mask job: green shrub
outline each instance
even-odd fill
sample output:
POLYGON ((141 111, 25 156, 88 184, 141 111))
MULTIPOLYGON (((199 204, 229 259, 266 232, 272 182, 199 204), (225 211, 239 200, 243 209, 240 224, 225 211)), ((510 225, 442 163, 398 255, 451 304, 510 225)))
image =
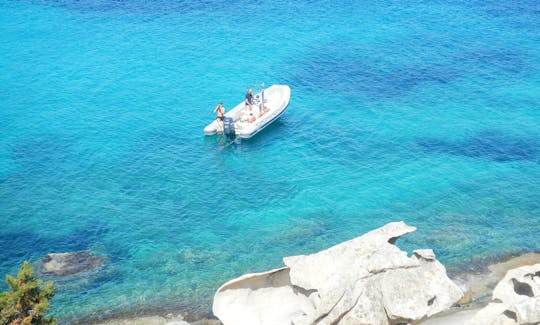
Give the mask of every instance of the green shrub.
POLYGON ((44 284, 41 280, 34 278, 32 269, 26 260, 19 270, 16 278, 6 274, 6 281, 11 290, 0 294, 0 323, 8 325, 47 324, 56 324, 56 320, 52 317, 45 316, 49 306, 49 300, 54 294, 52 282, 48 282, 44 284))

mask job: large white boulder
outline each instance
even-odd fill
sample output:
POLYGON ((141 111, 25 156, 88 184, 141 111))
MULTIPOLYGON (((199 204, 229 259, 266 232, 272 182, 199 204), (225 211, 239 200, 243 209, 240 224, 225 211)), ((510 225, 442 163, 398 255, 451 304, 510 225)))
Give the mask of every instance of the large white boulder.
POLYGON ((309 293, 293 286, 290 281, 288 268, 282 268, 260 273, 247 274, 226 283, 219 288, 214 299, 213 312, 224 324, 288 324, 292 320, 307 314, 314 314, 314 307, 309 298, 309 293))
POLYGON ((314 254, 288 257, 284 258, 285 268, 254 274, 248 274, 228 282, 218 289, 214 298, 213 312, 225 325, 290 324, 393 324, 400 321, 411 322, 427 317, 447 309, 462 297, 462 290, 448 278, 444 266, 437 261, 432 250, 418 250, 410 257, 393 244, 400 236, 417 230, 401 222, 393 222, 359 237, 314 254))

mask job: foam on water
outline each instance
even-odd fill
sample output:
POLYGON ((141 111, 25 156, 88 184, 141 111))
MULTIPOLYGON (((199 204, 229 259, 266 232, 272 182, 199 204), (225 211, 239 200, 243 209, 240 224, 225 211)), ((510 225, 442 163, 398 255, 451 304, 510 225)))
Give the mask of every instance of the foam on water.
POLYGON ((405 248, 431 247, 452 270, 482 259, 540 249, 537 233, 540 211, 540 7, 537 1, 453 1, 317 2, 175 1, 23 1, 0 1, 0 135, 0 273, 14 273, 24 259, 35 261, 49 252, 88 250, 107 257, 104 270, 58 281, 51 312, 65 322, 82 317, 95 318, 152 309, 182 310, 202 314, 209 313, 213 293, 222 282, 244 273, 279 267, 283 256, 313 252, 361 234, 390 221, 403 220, 419 229, 398 243, 405 248), (203 137, 202 128, 213 119, 211 110, 219 100, 229 109, 242 100, 245 88, 255 81, 288 84, 292 90, 291 104, 285 115, 254 138, 227 146, 215 137, 203 137))

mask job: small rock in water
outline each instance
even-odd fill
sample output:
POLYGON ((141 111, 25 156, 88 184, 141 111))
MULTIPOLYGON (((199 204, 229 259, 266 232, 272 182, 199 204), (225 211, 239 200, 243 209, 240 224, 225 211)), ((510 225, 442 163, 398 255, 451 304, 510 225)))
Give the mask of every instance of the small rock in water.
POLYGON ((102 266, 103 261, 106 257, 94 255, 87 251, 78 251, 80 252, 57 253, 51 253, 42 258, 43 266, 43 272, 50 275, 59 276, 65 276, 74 274, 94 269, 102 266))
POLYGON ((474 299, 473 293, 472 292, 470 288, 463 290, 464 294, 462 298, 456 303, 459 305, 465 305, 471 303, 474 299))

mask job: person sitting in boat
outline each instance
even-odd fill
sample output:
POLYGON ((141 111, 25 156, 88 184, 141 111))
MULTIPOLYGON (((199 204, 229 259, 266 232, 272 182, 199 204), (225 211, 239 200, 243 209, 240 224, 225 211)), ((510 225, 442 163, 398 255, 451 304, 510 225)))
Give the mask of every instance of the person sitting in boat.
POLYGON ((214 113, 216 113, 217 131, 218 133, 222 133, 223 131, 223 122, 225 111, 225 109, 222 103, 223 102, 219 102, 215 109, 214 108, 214 113))
POLYGON ((250 111, 252 110, 253 100, 253 98, 252 89, 248 89, 246 94, 245 97, 245 105, 247 108, 248 106, 250 111))

